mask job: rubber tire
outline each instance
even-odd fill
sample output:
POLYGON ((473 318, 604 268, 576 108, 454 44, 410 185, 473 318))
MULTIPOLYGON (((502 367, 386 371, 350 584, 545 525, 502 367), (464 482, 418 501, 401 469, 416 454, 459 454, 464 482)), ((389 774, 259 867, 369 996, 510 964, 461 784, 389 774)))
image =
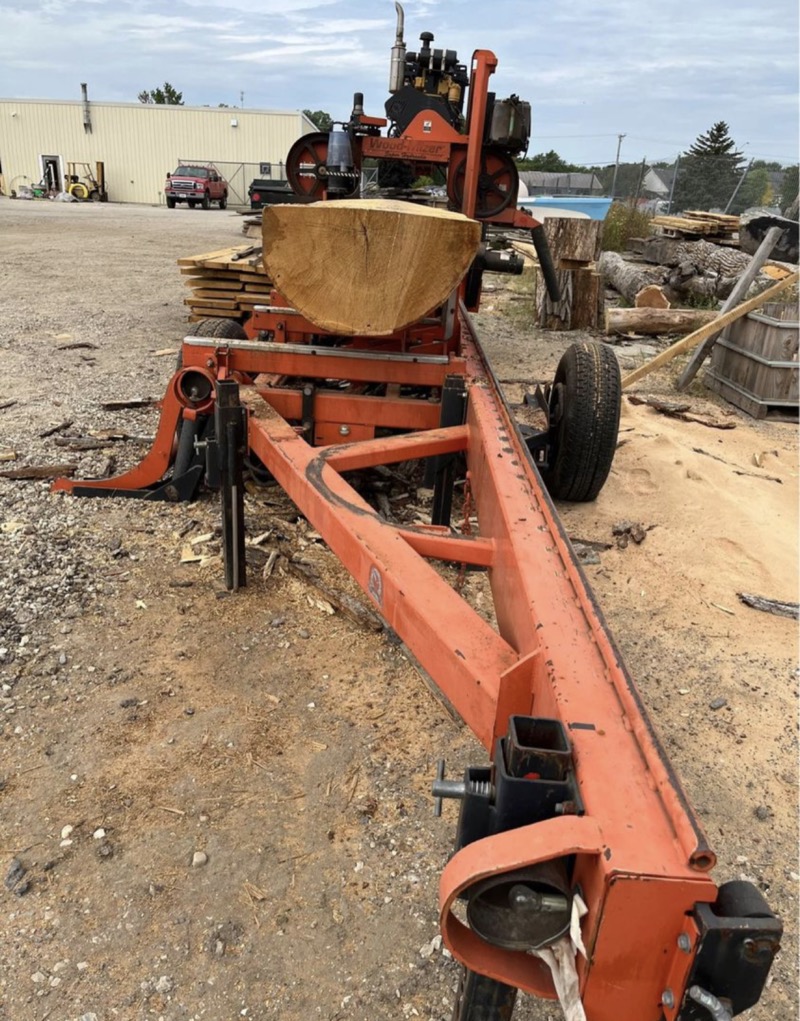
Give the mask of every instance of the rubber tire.
POLYGON ((220 198, 219 203, 219 210, 225 210, 227 206, 227 192, 220 198))
POLYGON ((81 182, 74 182, 68 186, 68 193, 73 196, 78 200, 85 201, 89 199, 89 190, 86 185, 81 182))
POLYGON ((187 200, 187 204, 190 209, 194 209, 195 208, 197 204, 195 200, 187 200))
POLYGON ((195 336, 239 340, 248 340, 248 336, 240 323, 232 319, 222 318, 206 318, 198 321, 192 325, 187 334, 189 336, 195 336))
POLYGON ((589 502, 597 497, 609 474, 616 448, 622 392, 619 364, 614 351, 605 344, 597 342, 575 343, 565 352, 557 368, 551 400, 551 410, 558 402, 554 450, 550 465, 542 473, 543 480, 553 499, 575 502, 589 502))
POLYGON ((168 209, 174 209, 176 205, 176 199, 172 197, 167 197, 166 202, 168 209))
POLYGON ((201 205, 204 210, 208 210, 210 207, 210 198, 208 193, 206 193, 201 201, 201 205))

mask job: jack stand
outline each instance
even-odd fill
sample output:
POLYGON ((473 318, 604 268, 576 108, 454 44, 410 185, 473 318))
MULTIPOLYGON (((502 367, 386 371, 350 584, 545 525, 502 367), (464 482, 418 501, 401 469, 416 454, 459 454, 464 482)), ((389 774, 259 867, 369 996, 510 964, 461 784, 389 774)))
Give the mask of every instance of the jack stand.
MULTIPOLYGON (((433 482, 432 524, 450 526, 451 516, 456 454, 445 454, 433 457, 429 471, 433 482)), ((462 376, 451 375, 446 377, 442 391, 440 427, 461 426, 466 419, 467 397, 465 381, 462 376)))
POLYGON ((243 463, 247 429, 247 411, 240 403, 238 382, 230 380, 218 380, 215 409, 215 433, 219 457, 223 552, 226 588, 235 591, 246 586, 246 575, 243 490, 243 463))

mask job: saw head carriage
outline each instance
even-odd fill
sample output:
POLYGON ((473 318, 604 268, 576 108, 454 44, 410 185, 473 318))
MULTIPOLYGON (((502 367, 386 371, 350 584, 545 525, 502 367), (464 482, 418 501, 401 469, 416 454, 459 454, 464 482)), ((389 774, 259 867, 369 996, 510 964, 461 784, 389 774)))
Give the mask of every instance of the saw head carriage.
POLYGON ((438 173, 445 178, 449 208, 480 220, 530 228, 536 223, 528 214, 515 210, 520 178, 513 158, 526 150, 531 132, 531 104, 515 95, 500 100, 487 87, 497 62, 492 52, 477 50, 468 65, 461 62, 455 50, 433 48, 434 34, 423 31, 417 52, 405 49, 403 8, 397 3, 397 36, 391 52, 389 89, 384 118, 365 115, 362 94, 356 92, 349 121, 335 123, 331 131, 309 133, 298 140, 287 155, 287 179, 296 195, 308 201, 356 196, 359 192, 361 171, 365 159, 397 161, 409 165, 415 177, 438 173))

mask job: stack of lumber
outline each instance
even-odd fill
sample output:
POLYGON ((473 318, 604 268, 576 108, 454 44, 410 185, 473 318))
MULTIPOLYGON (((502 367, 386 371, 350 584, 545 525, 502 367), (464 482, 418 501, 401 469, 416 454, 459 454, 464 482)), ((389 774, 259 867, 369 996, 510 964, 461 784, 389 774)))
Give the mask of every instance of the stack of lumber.
POLYGON ((687 211, 679 216, 655 216, 651 224, 662 234, 675 237, 697 238, 701 236, 715 241, 720 244, 736 244, 739 227, 739 217, 702 211, 687 211))
POLYGON ((260 246, 241 245, 207 253, 179 258, 177 262, 181 273, 193 293, 183 301, 189 308, 189 321, 210 317, 230 318, 241 321, 252 312, 255 305, 269 304, 272 285, 263 268, 260 246))

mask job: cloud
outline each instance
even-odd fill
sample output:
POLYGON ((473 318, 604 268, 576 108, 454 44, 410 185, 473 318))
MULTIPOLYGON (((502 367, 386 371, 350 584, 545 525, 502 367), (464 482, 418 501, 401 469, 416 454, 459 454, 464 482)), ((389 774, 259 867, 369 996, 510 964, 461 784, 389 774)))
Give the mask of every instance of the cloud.
MULTIPOLYGON (((405 0, 405 32, 408 49, 416 49, 420 31, 434 31, 436 47, 455 49, 467 65, 476 46, 493 49, 500 61, 491 87, 501 96, 514 92, 531 101, 534 115, 533 151, 555 148, 567 159, 590 162, 614 145, 618 131, 628 135, 624 145, 632 159, 638 137, 663 136, 664 142, 646 145, 667 152, 685 148, 716 120, 727 119, 736 142, 758 137, 760 151, 797 157, 797 57, 798 13, 795 0, 774 0, 769 8, 711 0, 675 8, 648 0, 579 0, 533 10, 529 0, 495 0, 490 9, 480 0, 405 0)), ((134 101, 139 91, 169 79, 191 105, 235 103, 243 89, 248 107, 328 109, 337 120, 349 112, 354 91, 364 92, 366 111, 381 115, 386 98, 389 52, 394 41, 395 9, 390 0, 171 0, 168 8, 154 0, 90 0, 90 14, 78 20, 68 0, 29 0, 24 7, 5 4, 0 42, 0 95, 77 98, 79 81, 88 79, 94 98, 134 101)))

